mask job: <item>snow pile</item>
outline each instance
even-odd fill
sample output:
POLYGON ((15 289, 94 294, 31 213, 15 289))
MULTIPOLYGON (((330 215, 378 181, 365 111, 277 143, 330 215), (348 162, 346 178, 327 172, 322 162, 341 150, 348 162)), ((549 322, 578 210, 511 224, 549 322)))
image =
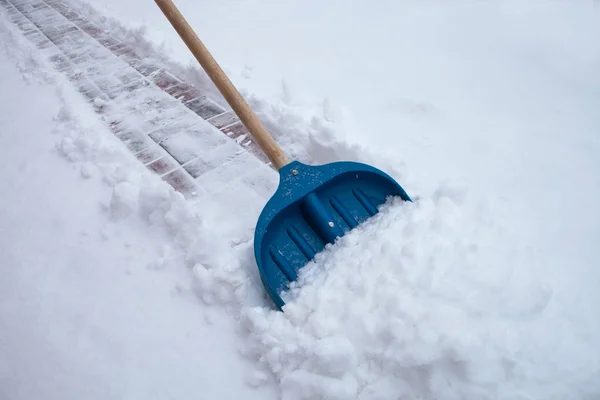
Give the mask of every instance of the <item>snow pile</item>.
MULTIPOLYGON (((250 255, 245 253, 248 243, 237 243, 236 249, 232 244, 237 238, 226 234, 247 231, 242 227, 235 227, 235 220, 225 223, 219 220, 221 203, 217 199, 205 198, 190 202, 155 175, 148 171, 124 149, 116 137, 106 141, 107 128, 95 126, 96 130, 87 129, 81 126, 81 122, 68 111, 78 106, 69 103, 63 107, 59 113, 63 125, 60 132, 63 136, 56 146, 60 154, 77 165, 83 177, 97 174, 110 188, 110 197, 103 206, 109 218, 116 223, 129 224, 140 224, 141 229, 152 231, 161 238, 162 242, 158 248, 159 252, 149 265, 149 269, 156 270, 171 268, 185 272, 186 282, 178 284, 178 291, 196 295, 206 305, 218 304, 235 317, 243 304, 265 305, 265 298, 262 289, 254 282, 258 277, 250 255)), ((199 310, 209 323, 215 319, 215 312, 202 306, 199 310)))
MULTIPOLYGON (((232 242, 235 238, 225 234, 240 231, 246 231, 235 226, 235 220, 224 223, 218 220, 220 213, 216 211, 220 206, 217 199, 203 198, 191 203, 152 173, 145 171, 141 165, 128 154, 122 154, 129 162, 102 157, 90 164, 89 153, 107 151, 93 136, 99 133, 71 127, 57 146, 65 157, 73 161, 81 161, 81 175, 89 175, 94 169, 99 169, 101 177, 111 188, 111 196, 106 207, 108 214, 113 221, 128 223, 139 218, 146 224, 147 228, 166 234, 169 240, 162 246, 173 268, 187 267, 192 273, 189 287, 208 305, 218 303, 231 311, 234 315, 238 313, 241 305, 248 302, 249 275, 256 275, 256 271, 249 272, 252 264, 243 269, 238 253, 239 249, 232 249, 232 242)), ((251 286, 256 293, 254 304, 263 304, 258 294, 261 288, 257 286, 251 286)), ((119 146, 119 142, 110 144, 119 146)), ((76 124, 71 120, 70 125, 76 124)))
POLYGON ((600 355, 590 349, 599 347, 600 324, 592 319, 577 320, 575 325, 564 323, 572 318, 572 311, 566 306, 545 277, 544 266, 533 248, 520 244, 491 219, 485 209, 465 215, 464 190, 446 187, 431 198, 421 199, 414 204, 394 201, 384 206, 382 212, 343 238, 304 269, 295 287, 286 294, 284 313, 266 311, 259 308, 248 309, 244 320, 252 341, 247 355, 258 358, 264 368, 274 373, 281 382, 282 398, 288 400, 323 398, 334 399, 394 399, 405 398, 444 399, 579 399, 600 397, 600 355))

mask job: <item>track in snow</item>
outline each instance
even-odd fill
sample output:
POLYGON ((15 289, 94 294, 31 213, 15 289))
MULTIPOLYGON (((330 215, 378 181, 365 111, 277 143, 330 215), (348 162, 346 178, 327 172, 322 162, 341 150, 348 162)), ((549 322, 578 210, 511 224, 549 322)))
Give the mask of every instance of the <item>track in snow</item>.
POLYGON ((109 32, 85 19, 64 0, 0 0, 10 19, 77 88, 116 135, 141 162, 189 199, 220 193, 227 187, 249 186, 261 199, 269 196, 276 188, 277 178, 266 158, 234 113, 221 107, 211 96, 167 70, 158 58, 138 55, 132 47, 112 36, 109 32))

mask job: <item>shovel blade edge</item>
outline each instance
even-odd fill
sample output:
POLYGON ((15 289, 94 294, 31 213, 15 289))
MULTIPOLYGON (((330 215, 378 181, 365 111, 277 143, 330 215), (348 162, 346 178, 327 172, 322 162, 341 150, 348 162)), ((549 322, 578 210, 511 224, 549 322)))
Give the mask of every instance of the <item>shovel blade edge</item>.
POLYGON ((329 244, 377 213, 381 205, 391 196, 399 196, 406 201, 411 201, 410 197, 396 181, 382 171, 366 164, 342 161, 318 166, 311 166, 295 161, 280 169, 280 182, 277 190, 265 206, 258 219, 254 237, 254 252, 261 279, 267 293, 278 309, 282 309, 285 304, 279 293, 288 288, 289 283, 297 279, 298 271, 310 261, 329 244))

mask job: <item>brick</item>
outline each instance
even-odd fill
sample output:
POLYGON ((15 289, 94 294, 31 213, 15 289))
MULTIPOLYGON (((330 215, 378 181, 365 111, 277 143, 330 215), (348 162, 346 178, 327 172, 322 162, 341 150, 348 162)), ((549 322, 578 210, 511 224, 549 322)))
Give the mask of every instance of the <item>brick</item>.
POLYGON ((187 102, 191 100, 199 97, 201 93, 192 85, 185 83, 181 83, 164 90, 179 101, 183 102, 187 102))
POLYGON ((97 98, 102 100, 106 102, 107 101, 109 100, 108 97, 97 89, 88 92, 82 93, 89 103, 94 102, 97 98))
POLYGON ((151 83, 144 79, 139 79, 139 80, 129 83, 124 86, 124 93, 131 93, 142 89, 146 87, 151 83))
POLYGON ((158 145, 154 145, 136 154, 137 159, 145 165, 157 160, 158 159, 165 156, 168 153, 158 145))
POLYGON ((128 47, 127 44, 120 42, 117 43, 106 47, 114 54, 120 50, 129 48, 128 47))
POLYGON ((35 24, 39 27, 44 26, 53 26, 61 24, 64 20, 62 19, 61 15, 55 12, 50 12, 45 14, 37 13, 34 19, 35 24))
POLYGON ((169 73, 162 70, 154 74, 150 78, 159 88, 163 89, 163 90, 179 84, 181 81, 177 78, 169 73))
POLYGON ((41 50, 47 49, 55 46, 53 44, 50 40, 46 39, 43 39, 45 40, 40 40, 40 41, 36 43, 37 47, 41 50))
POLYGON ((62 35, 64 36, 57 36, 53 38, 48 38, 65 53, 69 52, 70 53, 74 52, 76 50, 73 41, 67 36, 62 35))
POLYGON ((158 129, 167 127, 167 126, 184 121, 188 111, 184 108, 175 107, 167 109, 163 109, 157 106, 156 108, 148 107, 151 109, 145 112, 140 109, 137 113, 127 114, 126 118, 138 124, 141 130, 149 134, 158 129))
POLYGON ((151 76, 153 74, 161 68, 156 64, 151 61, 147 60, 143 60, 139 63, 136 63, 131 66, 135 68, 135 69, 143 75, 147 77, 151 76))
POLYGON ((124 44, 122 46, 117 49, 111 49, 112 53, 120 57, 125 54, 135 54, 134 50, 129 46, 124 44))
MULTIPOLYGON (((85 50, 74 48, 67 48, 67 52, 63 50, 63 54, 68 58, 72 60, 73 59, 77 58, 83 55, 87 57, 87 53, 85 50)), ((61 46, 58 47, 62 50, 61 46)))
POLYGON ((55 67, 56 68, 62 71, 63 70, 69 65, 69 62, 65 56, 61 54, 62 55, 55 55, 50 57, 50 60, 55 67))
POLYGON ((202 154, 204 156, 209 156, 208 151, 210 148, 210 157, 217 156, 223 159, 234 156, 240 149, 220 134, 211 134, 210 131, 198 129, 190 129, 184 130, 177 134, 169 137, 161 142, 161 146, 180 163, 183 164, 202 154))
POLYGON ((62 14, 66 13, 68 10, 68 8, 64 3, 60 2, 55 2, 52 6, 53 8, 62 14))
POLYGON ((79 25, 79 28, 92 37, 96 39, 98 39, 106 35, 105 31, 99 28, 94 25, 87 23, 89 24, 83 24, 79 25))
POLYGON ((64 14, 63 14, 65 18, 69 19, 70 20, 80 19, 80 17, 78 13, 72 10, 71 10, 64 14))
POLYGON ((167 156, 159 159, 147 165, 148 168, 156 173, 160 176, 172 171, 180 165, 172 159, 174 158, 167 156))
POLYGON ((48 33, 44 32, 49 38, 49 39, 54 40, 53 41, 61 36, 69 34, 69 33, 78 31, 77 27, 76 27, 72 25, 68 26, 62 26, 48 31, 48 33))
POLYGON ((194 179, 221 165, 236 158, 240 150, 236 146, 231 143, 227 143, 223 145, 216 147, 208 154, 202 154, 202 157, 198 157, 195 159, 184 165, 184 168, 194 179))
POLYGON ((233 111, 227 111, 227 112, 217 115, 207 120, 209 122, 214 126, 219 129, 226 127, 240 121, 237 116, 233 111))
POLYGON ((205 120, 215 116, 223 113, 225 110, 220 107, 213 102, 207 99, 205 96, 200 97, 185 103, 186 107, 187 107, 205 120))
POLYGON ((201 175, 216 167, 218 165, 212 165, 201 157, 198 157, 182 167, 188 172, 192 178, 196 178, 201 175))
POLYGON ((48 40, 45 35, 36 30, 25 33, 25 37, 26 37, 32 42, 37 45, 39 43, 41 43, 48 40))
POLYGON ((175 123, 169 124, 159 128, 149 133, 149 135, 155 142, 159 143, 166 139, 179 133, 186 129, 192 128, 193 124, 184 122, 177 122, 175 123))
POLYGON ((75 66, 88 63, 90 60, 90 58, 85 54, 79 54, 81 55, 73 56, 71 59, 71 61, 75 66))
POLYGON ((110 76, 101 76, 93 78, 92 81, 100 90, 110 98, 113 100, 122 89, 122 83, 114 77, 110 76))
POLYGON ((130 65, 135 62, 139 62, 140 58, 137 54, 133 48, 127 47, 128 48, 124 49, 118 53, 119 57, 130 65))
POLYGON ((116 73, 115 72, 115 77, 118 79, 125 85, 138 81, 142 78, 140 76, 136 71, 129 69, 125 69, 116 73))
POLYGON ((179 164, 184 164, 191 160, 195 158, 201 153, 203 149, 199 149, 194 146, 182 146, 176 141, 177 136, 173 136, 162 141, 160 145, 164 148, 166 152, 170 154, 179 164))
POLYGON ((163 180, 172 186, 175 190, 179 192, 188 200, 205 194, 203 190, 199 188, 195 181, 184 171, 180 169, 178 169, 162 177, 163 180))
POLYGON ((58 35, 58 30, 55 26, 49 25, 42 25, 41 27, 40 25, 40 30, 50 39, 52 40, 52 38, 58 35))
POLYGON ((241 136, 246 135, 249 133, 241 121, 222 129, 221 131, 231 138, 235 139, 241 136))
POLYGON ((219 168, 214 168, 196 178, 196 182, 209 193, 216 193, 224 187, 228 185, 235 185, 239 184, 242 177, 251 173, 259 167, 261 163, 248 153, 244 151, 233 159, 229 161, 219 165, 219 168))
POLYGON ((99 42, 104 46, 108 48, 108 47, 113 46, 119 43, 119 41, 113 38, 113 37, 109 35, 105 35, 97 39, 98 41, 99 42))
POLYGON ((62 35, 55 39, 64 38, 71 42, 73 47, 79 50, 88 50, 94 43, 86 34, 78 30, 72 30, 62 35))
POLYGON ((161 114, 168 112, 172 108, 179 106, 181 104, 163 92, 158 90, 153 86, 141 87, 136 93, 135 91, 136 103, 130 101, 126 104, 124 104, 121 110, 122 114, 139 114, 140 118, 144 118, 144 114, 148 118, 154 118, 161 114))
POLYGON ((113 120, 109 121, 109 127, 110 129, 115 135, 119 133, 124 131, 125 127, 122 121, 116 120, 113 120))
POLYGON ((152 139, 152 137, 148 134, 171 123, 170 121, 165 121, 160 118, 154 118, 149 120, 141 119, 137 120, 136 125, 138 129, 139 129, 147 135, 152 139))
POLYGON ((135 154, 152 146, 154 143, 148 136, 139 131, 133 130, 125 130, 116 134, 117 137, 123 141, 123 142, 130 151, 135 154))
POLYGON ((114 73, 114 77, 120 81, 121 85, 121 92, 126 95, 131 96, 133 91, 134 92, 141 89, 147 87, 150 83, 138 73, 134 70, 130 68, 126 68, 114 73))

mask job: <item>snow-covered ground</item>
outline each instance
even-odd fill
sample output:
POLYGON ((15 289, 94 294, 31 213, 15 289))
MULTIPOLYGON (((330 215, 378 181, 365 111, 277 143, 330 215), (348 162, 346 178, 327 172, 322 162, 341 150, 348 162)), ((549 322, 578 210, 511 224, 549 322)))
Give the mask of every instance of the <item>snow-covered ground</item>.
MULTIPOLYGON (((600 321, 597 316, 600 255, 600 113, 600 15, 592 2, 428 2, 204 1, 181 0, 178 5, 216 57, 288 151, 305 162, 321 162, 344 158, 374 163, 393 174, 416 201, 412 204, 390 204, 383 213, 348 236, 304 271, 299 287, 292 290, 284 313, 273 311, 263 297, 253 264, 250 244, 224 234, 244 235, 251 227, 218 220, 217 203, 187 203, 129 157, 70 89, 39 62, 2 21, 2 94, 12 98, 1 113, 2 145, 6 167, 3 173, 0 304, 0 393, 9 398, 33 398, 52 391, 56 398, 155 397, 326 399, 600 399, 600 321)), ((143 28, 145 37, 175 63, 192 64, 192 56, 155 5, 140 1, 88 0, 89 4, 131 29, 143 28)))
MULTIPOLYGON (((200 300, 194 294, 191 277, 161 220, 170 219, 182 226, 186 220, 192 236, 194 226, 201 227, 202 222, 193 209, 165 183, 145 169, 101 123, 70 84, 47 66, 25 39, 1 17, 0 22, 0 92, 5 99, 0 116, 0 145, 2 149, 2 195, 0 216, 0 399, 15 399, 203 398, 275 398, 272 388, 252 389, 245 384, 248 378, 254 379, 254 367, 239 355, 240 337, 236 335, 235 320, 224 313, 206 313, 200 300), (143 201, 146 211, 134 212, 143 201)), ((196 235, 198 246, 219 248, 209 240, 196 235)))

